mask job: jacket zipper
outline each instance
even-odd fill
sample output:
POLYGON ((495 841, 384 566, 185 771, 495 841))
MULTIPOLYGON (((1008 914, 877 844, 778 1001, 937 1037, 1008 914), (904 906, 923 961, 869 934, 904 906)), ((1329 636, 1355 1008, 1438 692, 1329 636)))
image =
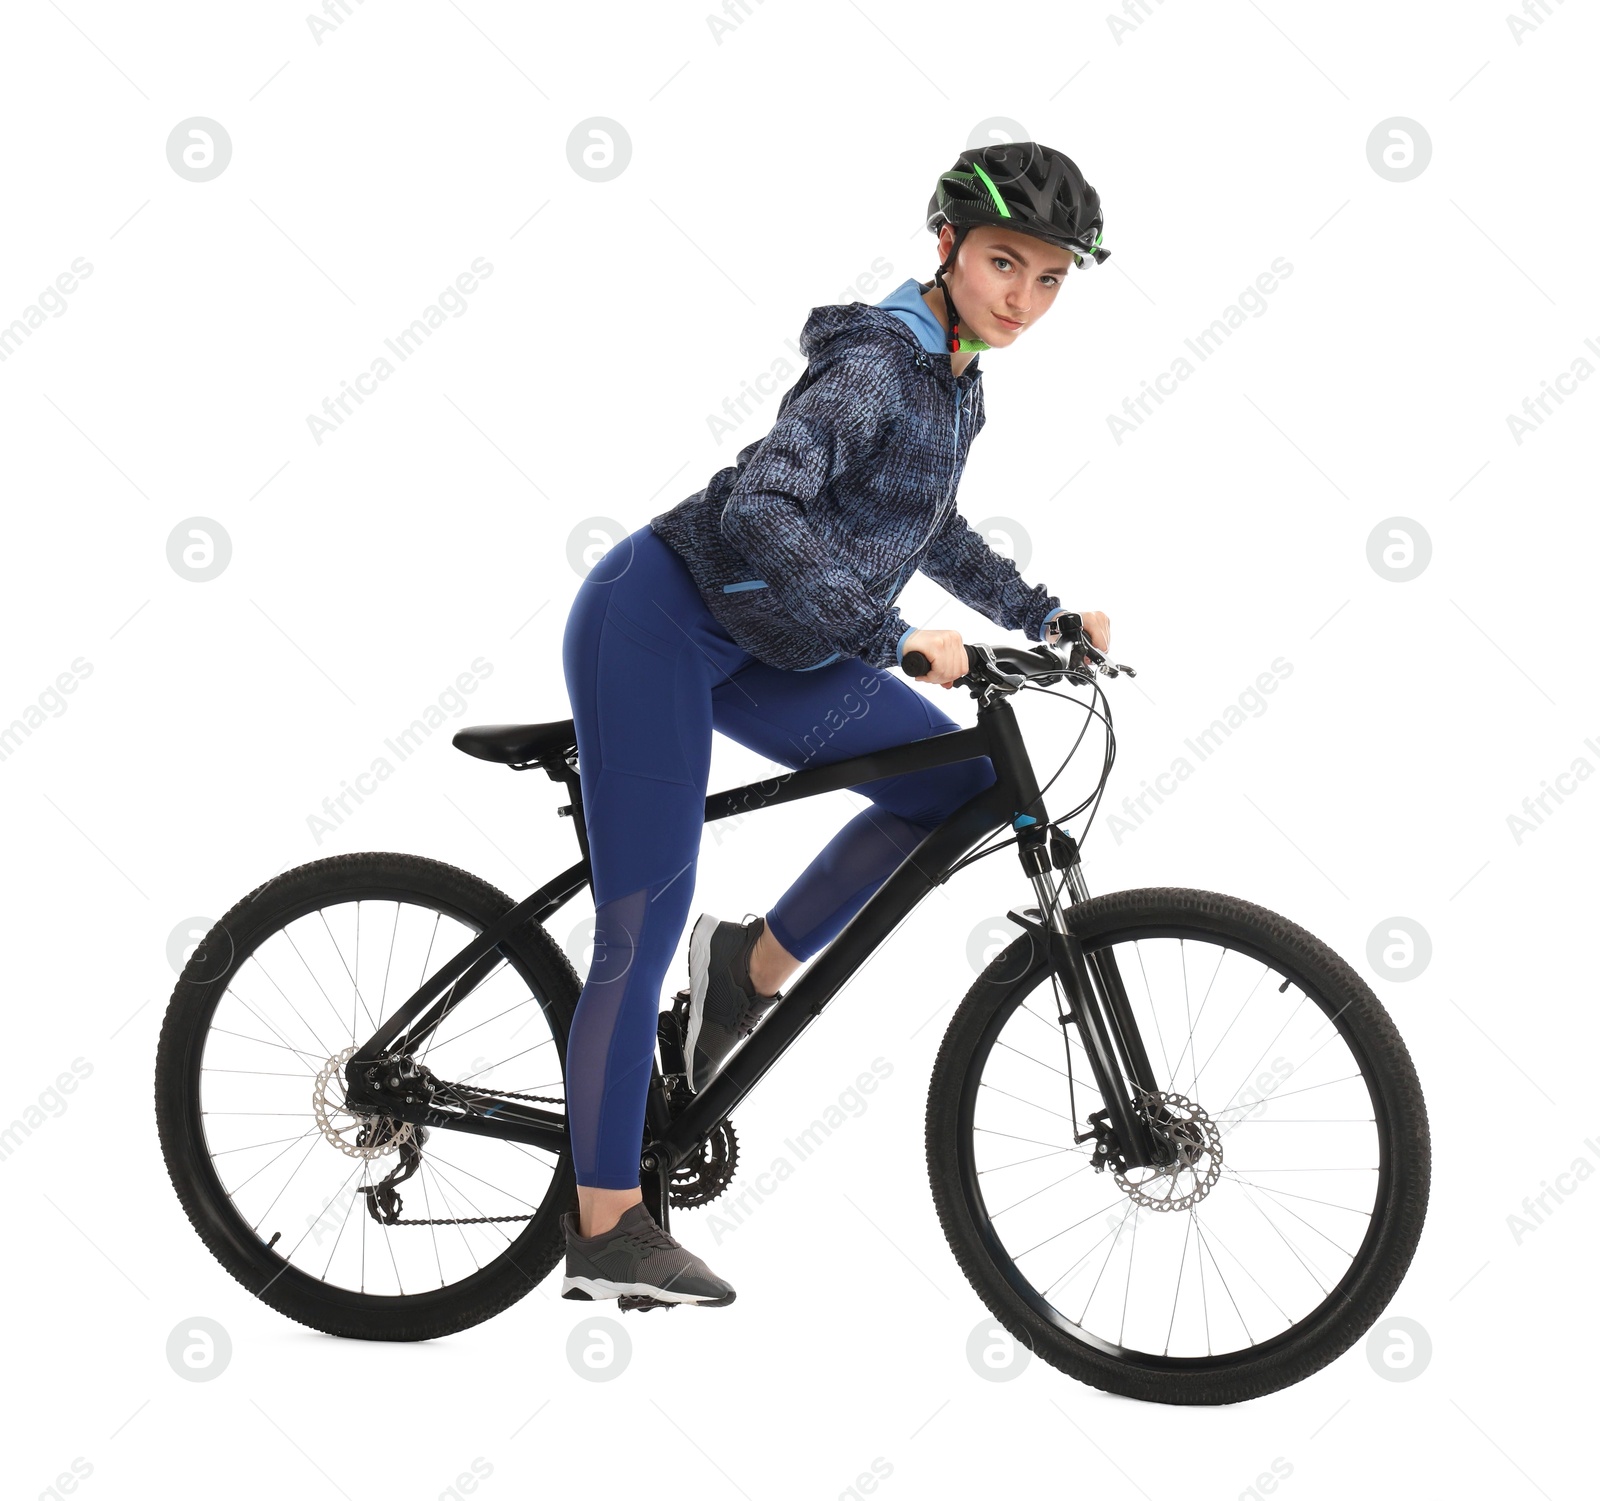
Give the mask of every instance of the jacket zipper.
MULTIPOLYGON (((946 510, 954 491, 957 464, 959 459, 961 418, 964 402, 963 394, 958 385, 955 399, 952 460, 946 495, 937 510, 934 522, 918 550, 924 547, 946 518, 946 510)), ((752 580, 724 587, 724 593, 739 592, 759 587, 766 587, 765 581, 752 580)), ((893 600, 906 567, 902 564, 884 600, 886 606, 893 600)), ((835 653, 799 671, 807 671, 831 664, 839 658, 839 653, 835 653)))
POLYGON ((964 398, 958 386, 956 401, 952 459, 951 470, 947 487, 946 503, 951 502, 954 494, 957 464, 959 459, 961 417, 964 403, 964 398))
MULTIPOLYGON (((934 522, 917 550, 921 551, 947 518, 949 505, 953 496, 959 452, 960 429, 964 398, 958 387, 955 401, 952 459, 946 494, 936 511, 934 522)), ((902 565, 884 601, 886 606, 893 601, 906 565, 902 565)))
POLYGON ((946 495, 937 510, 934 524, 930 529, 922 544, 923 548, 947 518, 947 509, 951 503, 954 491, 957 465, 959 458, 961 417, 963 408, 964 398, 958 386, 956 395, 952 458, 951 466, 946 495))

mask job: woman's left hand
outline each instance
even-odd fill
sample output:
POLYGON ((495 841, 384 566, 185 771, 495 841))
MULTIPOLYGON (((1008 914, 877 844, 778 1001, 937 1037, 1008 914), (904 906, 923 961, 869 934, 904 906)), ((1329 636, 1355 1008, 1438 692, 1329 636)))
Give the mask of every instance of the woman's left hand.
POLYGON ((1093 646, 1103 653, 1109 652, 1109 617, 1105 613, 1096 611, 1084 611, 1081 615, 1084 632, 1093 646))

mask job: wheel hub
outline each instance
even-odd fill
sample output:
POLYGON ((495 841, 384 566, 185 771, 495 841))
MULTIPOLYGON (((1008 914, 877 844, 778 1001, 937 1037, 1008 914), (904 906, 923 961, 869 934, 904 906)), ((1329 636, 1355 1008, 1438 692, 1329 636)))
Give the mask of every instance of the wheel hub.
POLYGON ((1204 1199, 1219 1179, 1223 1159, 1220 1131, 1202 1107, 1179 1093, 1161 1092, 1152 1114, 1151 1127, 1171 1142, 1176 1154, 1172 1164, 1112 1171, 1119 1186, 1138 1206, 1160 1212, 1187 1210, 1204 1199))
POLYGON ((316 1075, 313 1091, 312 1106, 317 1123, 326 1140, 348 1156, 369 1160, 391 1154, 413 1138, 413 1124, 382 1115, 356 1113, 347 1105, 345 1091, 345 1067, 357 1051, 354 1044, 333 1055, 316 1075))

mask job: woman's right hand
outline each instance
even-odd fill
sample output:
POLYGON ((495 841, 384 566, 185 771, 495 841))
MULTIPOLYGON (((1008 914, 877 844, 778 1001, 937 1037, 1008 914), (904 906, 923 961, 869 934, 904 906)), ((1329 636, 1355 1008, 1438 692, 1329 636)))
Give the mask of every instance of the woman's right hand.
POLYGON ((947 688, 951 687, 955 679, 966 674, 968 670, 967 656, 962 636, 957 630, 918 629, 906 638, 901 658, 913 651, 920 651, 931 663, 928 673, 912 680, 930 684, 937 683, 947 688))

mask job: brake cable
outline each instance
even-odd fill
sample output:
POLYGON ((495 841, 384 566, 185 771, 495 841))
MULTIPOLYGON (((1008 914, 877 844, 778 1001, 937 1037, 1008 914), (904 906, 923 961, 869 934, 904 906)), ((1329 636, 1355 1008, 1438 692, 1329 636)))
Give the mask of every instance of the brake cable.
MULTIPOLYGON (((1091 676, 1086 683, 1095 696, 1087 703, 1066 693, 1024 680, 1020 688, 1060 697, 1086 711, 1083 725, 1063 761, 1040 791, 1041 799, 1076 756, 1092 717, 1099 719, 1106 728, 1107 742, 1098 784, 1094 792, 1073 808, 1046 823, 1045 828, 1054 828, 1093 804, 1097 807, 1103 795, 1115 757, 1115 736, 1111 718, 1109 701, 1098 681, 1091 676), (1096 700, 1105 705, 1104 712, 1096 706, 1096 700)), ((1021 834, 1013 833, 1005 838, 1006 830, 1000 829, 988 836, 985 842, 950 867, 950 875, 974 862, 1019 843, 1021 834)), ((1079 837, 1080 846, 1088 827, 1087 823, 1079 837)))

